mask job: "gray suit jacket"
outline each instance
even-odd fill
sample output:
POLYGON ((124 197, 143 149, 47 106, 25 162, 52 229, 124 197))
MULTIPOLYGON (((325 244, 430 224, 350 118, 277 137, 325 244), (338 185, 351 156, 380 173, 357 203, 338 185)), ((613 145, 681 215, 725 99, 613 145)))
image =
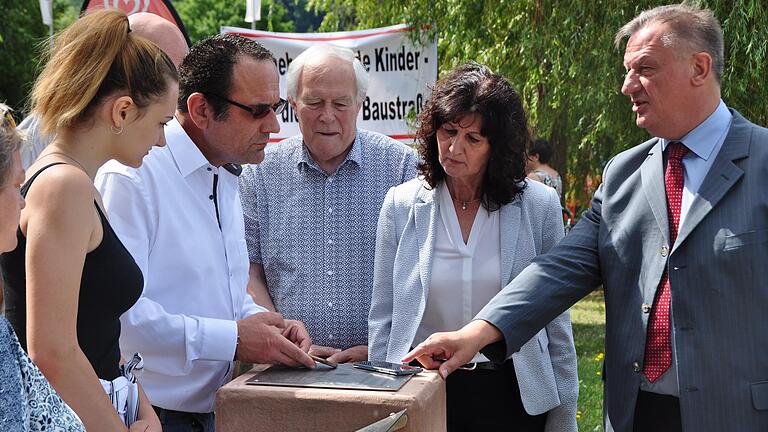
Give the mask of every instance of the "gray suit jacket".
POLYGON ((641 378, 648 315, 646 305, 651 305, 664 268, 669 267, 682 421, 684 431, 768 431, 768 270, 768 211, 768 130, 754 125, 734 111, 732 124, 723 145, 691 205, 674 245, 670 246, 661 147, 656 138, 618 155, 605 167, 603 182, 593 197, 592 207, 566 238, 549 253, 539 257, 484 308, 477 317, 493 323, 504 333, 505 343, 488 346, 483 352, 497 359, 518 348, 545 323, 602 283, 606 299, 606 326, 605 401, 607 430, 631 431, 636 400, 641 378))
MULTIPOLYGON (((371 359, 398 362, 410 349, 424 312, 429 292, 436 227, 439 222, 439 204, 436 191, 425 189, 426 184, 419 178, 390 189, 384 201, 378 224, 372 305, 369 316, 369 355, 371 359)), ((576 431, 576 416, 578 393, 577 367, 569 314, 565 312, 548 324, 527 341, 520 350, 512 355, 524 407, 529 414, 540 414, 549 411, 546 431, 576 431)), ((499 280, 499 289, 529 264, 533 257, 551 248, 564 235, 559 201, 555 190, 536 182, 530 182, 521 197, 500 209, 501 253, 501 274, 499 280)))

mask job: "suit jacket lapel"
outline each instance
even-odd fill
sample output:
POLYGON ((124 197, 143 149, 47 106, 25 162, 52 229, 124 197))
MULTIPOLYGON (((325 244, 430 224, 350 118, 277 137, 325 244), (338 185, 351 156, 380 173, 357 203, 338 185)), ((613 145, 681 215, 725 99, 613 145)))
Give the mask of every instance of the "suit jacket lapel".
POLYGON ((713 164, 706 176, 687 212, 676 242, 675 247, 681 244, 702 220, 707 215, 738 180, 743 174, 743 170, 733 162, 748 156, 750 141, 751 125, 737 112, 733 111, 733 117, 731 127, 721 149, 717 155, 713 164))
POLYGON ((512 278, 512 274, 515 254, 517 247, 517 240, 519 232, 521 210, 520 209, 520 202, 519 198, 512 202, 503 206, 500 210, 500 218, 499 223, 500 227, 501 271, 500 278, 501 288, 507 285, 512 278))
POLYGON ((426 300, 431 274, 435 236, 434 235, 437 222, 439 207, 439 203, 434 199, 437 194, 436 189, 428 190, 421 188, 419 194, 419 198, 422 202, 414 204, 414 219, 416 231, 419 243, 419 266, 420 278, 424 295, 424 300, 426 300))
POLYGON ((666 193, 664 183, 663 160, 663 154, 659 140, 651 149, 646 159, 641 166, 641 178, 644 192, 650 206, 655 219, 667 243, 669 243, 669 228, 668 213, 666 199, 666 193))

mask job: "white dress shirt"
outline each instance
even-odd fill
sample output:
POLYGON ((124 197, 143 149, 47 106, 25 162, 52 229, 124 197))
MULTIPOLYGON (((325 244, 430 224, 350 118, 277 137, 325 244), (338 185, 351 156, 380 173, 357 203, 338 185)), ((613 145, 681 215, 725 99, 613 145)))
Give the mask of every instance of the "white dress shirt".
MULTIPOLYGON (((465 243, 448 188, 442 183, 438 188, 436 196, 440 203, 440 215, 436 232, 432 273, 427 295, 427 301, 423 316, 413 341, 414 346, 422 342, 433 333, 458 330, 471 321, 479 312, 501 289, 499 282, 501 273, 499 211, 489 213, 481 206, 478 210, 474 220, 467 243, 465 243)), ((472 362, 488 362, 487 358, 481 354, 477 354, 472 362)))
POLYGON ((249 272, 249 263, 244 235, 244 224, 237 177, 210 164, 175 118, 166 128, 167 147, 153 149, 137 170, 110 160, 99 172, 95 183, 101 193, 112 226, 143 272, 145 282, 143 294, 138 301, 122 318, 121 349, 124 354, 139 351, 144 357, 145 367, 139 379, 152 404, 166 409, 203 413, 212 412, 215 392, 228 381, 237 342, 236 320, 266 310, 255 304, 246 292, 249 272), (216 195, 220 220, 219 227, 213 193, 214 175, 218 175, 216 195))

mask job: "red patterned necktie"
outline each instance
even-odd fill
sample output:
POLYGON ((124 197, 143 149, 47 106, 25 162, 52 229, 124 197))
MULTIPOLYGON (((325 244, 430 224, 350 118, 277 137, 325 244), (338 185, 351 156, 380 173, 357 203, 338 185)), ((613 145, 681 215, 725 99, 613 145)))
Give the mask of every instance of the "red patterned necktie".
MULTIPOLYGON (((651 384, 667 371, 671 364, 672 353, 670 323, 670 309, 671 299, 669 278, 667 270, 665 269, 658 287, 649 319, 647 329, 647 336, 643 372, 651 384)), ((667 165, 665 173, 665 187, 668 204, 669 232, 669 245, 670 251, 674 244, 677 236, 679 225, 684 178, 684 168, 682 164, 682 158, 689 151, 681 142, 671 142, 667 148, 667 165)))

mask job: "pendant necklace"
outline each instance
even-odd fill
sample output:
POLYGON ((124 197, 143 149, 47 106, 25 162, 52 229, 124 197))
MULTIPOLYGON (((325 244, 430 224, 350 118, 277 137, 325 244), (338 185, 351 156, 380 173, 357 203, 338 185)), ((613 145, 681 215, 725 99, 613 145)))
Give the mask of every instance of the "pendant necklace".
POLYGON ((461 204, 461 209, 462 211, 466 211, 468 209, 468 205, 472 203, 476 202, 480 200, 480 198, 472 199, 474 200, 465 201, 457 199, 452 197, 453 201, 457 203, 461 204))

